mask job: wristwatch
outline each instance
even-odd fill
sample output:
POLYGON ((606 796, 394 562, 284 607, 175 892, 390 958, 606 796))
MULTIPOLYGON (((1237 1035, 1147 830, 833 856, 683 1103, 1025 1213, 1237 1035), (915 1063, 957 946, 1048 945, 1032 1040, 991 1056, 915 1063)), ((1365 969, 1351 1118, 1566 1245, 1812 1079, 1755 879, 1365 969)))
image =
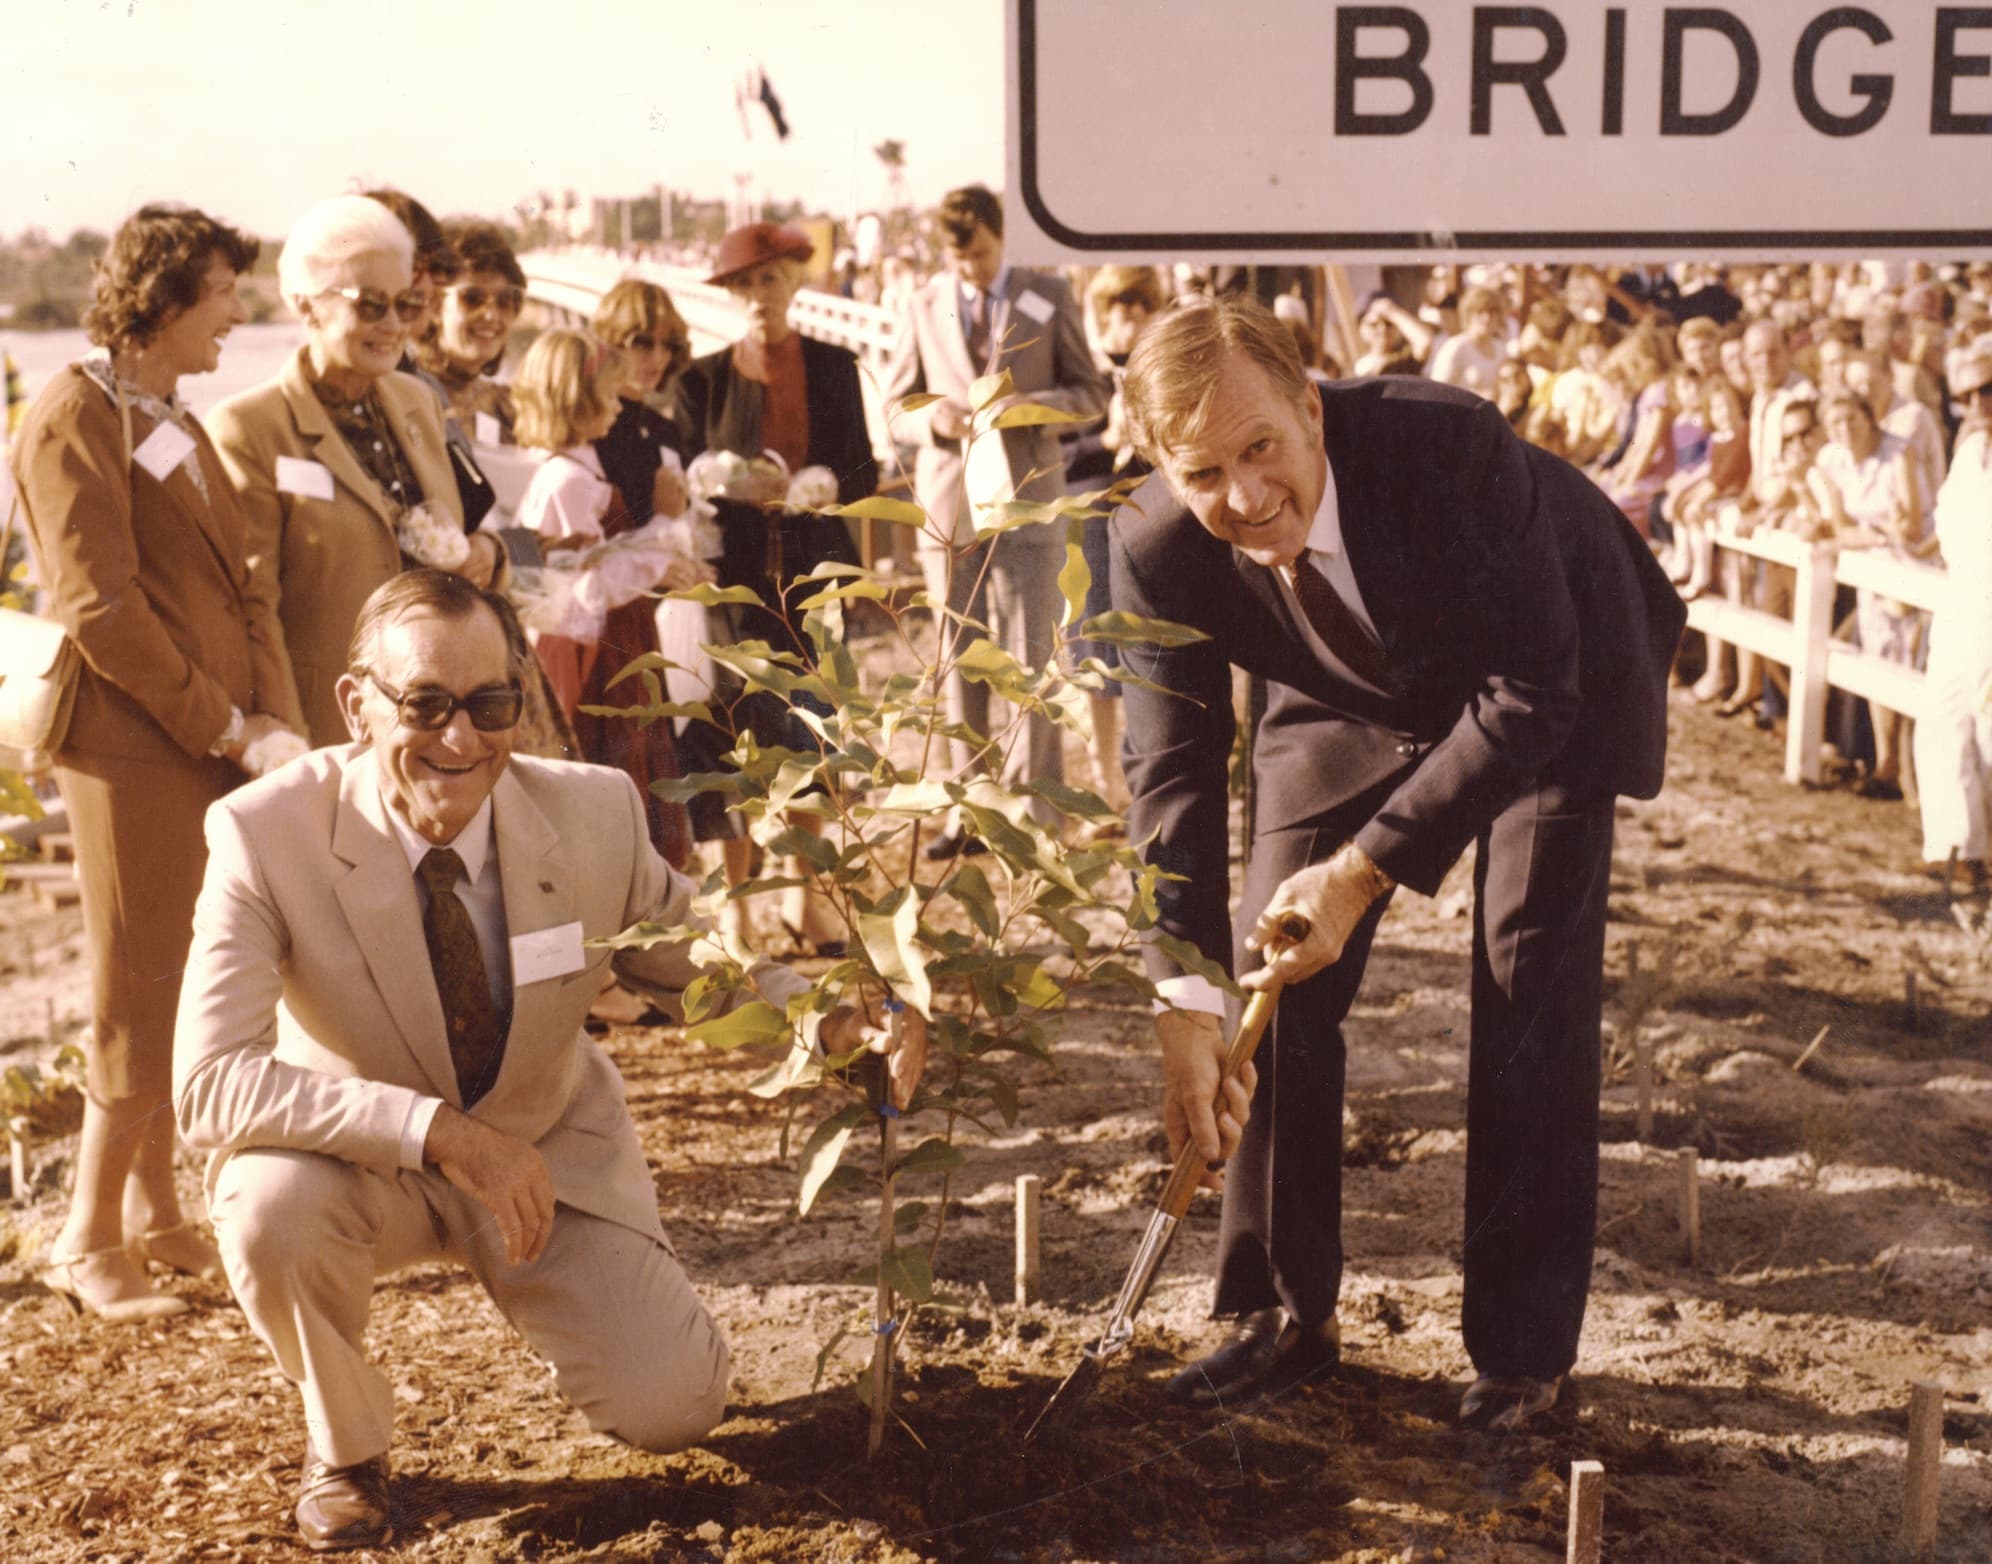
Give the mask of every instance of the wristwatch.
POLYGON ((207 753, 213 757, 224 757, 229 751, 239 745, 245 729, 245 717, 239 706, 231 705, 229 723, 207 753))

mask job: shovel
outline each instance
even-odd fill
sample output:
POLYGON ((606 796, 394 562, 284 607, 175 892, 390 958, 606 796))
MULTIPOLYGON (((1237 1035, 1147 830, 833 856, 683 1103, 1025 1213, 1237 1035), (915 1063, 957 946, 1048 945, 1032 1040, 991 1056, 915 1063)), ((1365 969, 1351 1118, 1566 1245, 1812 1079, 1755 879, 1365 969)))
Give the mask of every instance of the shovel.
MULTIPOLYGON (((1142 1306, 1206 1167, 1194 1142, 1187 1140, 1176 1160, 1098 1344, 1085 1349, 1082 1357, 1022 1436, 1027 1445, 1044 1429, 1061 1423, 1094 1392, 1107 1362, 1132 1340, 1134 1317, 1142 1306)), ((1279 1000, 1279 983, 1253 993, 1226 1052, 1221 1079, 1233 1077, 1251 1060, 1279 1000)), ((1268 956, 1305 939, 1310 931, 1306 920, 1291 914, 1282 923, 1278 940, 1268 947, 1268 956)))

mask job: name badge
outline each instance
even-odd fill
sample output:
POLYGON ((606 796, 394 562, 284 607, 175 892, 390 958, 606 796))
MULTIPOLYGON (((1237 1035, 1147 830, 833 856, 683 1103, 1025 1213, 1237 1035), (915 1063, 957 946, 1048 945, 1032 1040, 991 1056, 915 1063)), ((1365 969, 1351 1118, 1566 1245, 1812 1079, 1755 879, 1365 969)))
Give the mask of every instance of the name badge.
POLYGON ((503 443, 503 430, 500 421, 492 414, 480 411, 474 415, 474 438, 477 445, 498 446, 503 443))
POLYGON ((281 455, 276 458, 275 480, 278 492, 330 502, 335 498, 334 478, 328 468, 315 461, 281 455))
POLYGON ((586 963, 583 945, 583 924, 577 920, 565 924, 514 936, 510 940, 511 962, 514 986, 519 987, 581 971, 586 963))
POLYGON ((195 440, 174 422, 161 422, 132 454, 134 462, 157 480, 164 481, 195 448, 195 440))
POLYGON ((1055 311, 1054 306, 1051 302, 1035 292, 1026 291, 1019 294, 1014 301, 1015 307, 1034 322, 1040 325, 1048 323, 1052 318, 1055 311))

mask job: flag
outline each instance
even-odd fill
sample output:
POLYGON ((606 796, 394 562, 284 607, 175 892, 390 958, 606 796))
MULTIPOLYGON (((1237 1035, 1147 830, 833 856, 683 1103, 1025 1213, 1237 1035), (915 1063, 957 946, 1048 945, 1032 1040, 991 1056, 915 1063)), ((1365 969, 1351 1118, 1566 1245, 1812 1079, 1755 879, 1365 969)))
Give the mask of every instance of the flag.
POLYGON ((780 101, 774 92, 764 72, 759 72, 758 98, 767 111, 779 139, 786 140, 790 132, 780 101))

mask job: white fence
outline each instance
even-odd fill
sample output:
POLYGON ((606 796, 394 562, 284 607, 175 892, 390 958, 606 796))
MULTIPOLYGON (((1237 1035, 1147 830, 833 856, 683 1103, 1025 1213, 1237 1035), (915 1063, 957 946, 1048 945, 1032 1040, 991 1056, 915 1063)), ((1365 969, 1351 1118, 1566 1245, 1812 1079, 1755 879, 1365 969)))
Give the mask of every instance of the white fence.
POLYGON ((1922 712, 1924 673, 1832 638, 1835 589, 1841 584, 1868 589, 1928 611, 1938 606, 1946 577, 1942 569, 1865 550, 1839 550, 1832 542, 1807 543, 1785 532, 1769 531, 1743 536, 1719 534, 1718 547, 1793 568, 1797 575, 1792 619, 1716 596, 1701 596, 1689 605, 1688 626, 1790 668, 1792 689, 1783 775, 1791 782, 1817 782, 1821 776, 1828 692, 1834 687, 1915 719, 1922 712))

